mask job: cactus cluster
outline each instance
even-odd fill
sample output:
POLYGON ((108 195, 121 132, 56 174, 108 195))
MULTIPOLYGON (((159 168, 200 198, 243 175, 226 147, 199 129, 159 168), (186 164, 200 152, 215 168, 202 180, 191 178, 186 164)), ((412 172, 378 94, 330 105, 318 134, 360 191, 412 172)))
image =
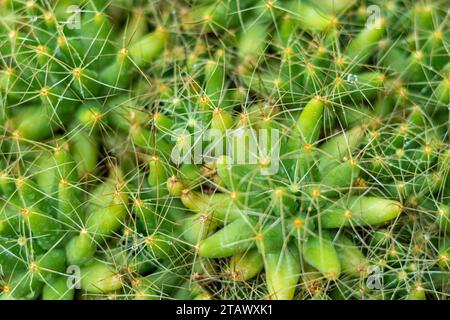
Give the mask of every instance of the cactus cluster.
POLYGON ((450 298, 450 102, 449 15, 445 0, 384 0, 375 2, 350 0, 183 0, 177 1, 103 0, 0 0, 0 299, 440 299, 450 298))

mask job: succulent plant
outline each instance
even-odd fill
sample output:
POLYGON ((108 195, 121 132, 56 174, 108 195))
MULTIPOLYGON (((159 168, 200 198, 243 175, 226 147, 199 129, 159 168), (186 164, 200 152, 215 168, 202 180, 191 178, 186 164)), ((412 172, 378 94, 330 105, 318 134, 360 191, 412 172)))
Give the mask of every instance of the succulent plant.
POLYGON ((44 1, 2 0, 0 4, 0 299, 448 299, 450 280, 450 148, 449 113, 450 101, 449 16, 442 1, 384 1, 326 0, 319 2, 295 0, 189 0, 164 2, 112 0, 44 1))

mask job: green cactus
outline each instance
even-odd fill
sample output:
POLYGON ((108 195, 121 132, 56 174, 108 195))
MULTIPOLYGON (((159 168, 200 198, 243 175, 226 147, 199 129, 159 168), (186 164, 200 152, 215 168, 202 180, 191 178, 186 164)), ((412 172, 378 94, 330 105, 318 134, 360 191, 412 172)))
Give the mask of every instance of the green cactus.
POLYGON ((191 1, 147 2, 139 0, 85 1, 28 1, 0 0, 0 288, 0 299, 42 299, 46 300, 111 299, 399 299, 403 300, 448 299, 450 270, 449 266, 450 194, 449 129, 450 77, 448 15, 443 1, 379 1, 371 15, 367 1, 341 0, 289 0, 191 1), (67 12, 76 5, 81 12, 67 12))

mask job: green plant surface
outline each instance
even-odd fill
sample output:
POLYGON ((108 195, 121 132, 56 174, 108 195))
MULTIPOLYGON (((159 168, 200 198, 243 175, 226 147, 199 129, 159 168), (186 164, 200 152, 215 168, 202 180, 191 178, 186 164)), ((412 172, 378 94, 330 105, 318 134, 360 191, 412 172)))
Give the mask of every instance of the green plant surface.
POLYGON ((450 99, 449 17, 445 0, 384 0, 374 3, 356 0, 182 0, 178 1, 108 0, 47 1, 3 0, 0 9, 0 299, 84 300, 255 299, 303 300, 307 299, 448 300, 450 291, 450 99))

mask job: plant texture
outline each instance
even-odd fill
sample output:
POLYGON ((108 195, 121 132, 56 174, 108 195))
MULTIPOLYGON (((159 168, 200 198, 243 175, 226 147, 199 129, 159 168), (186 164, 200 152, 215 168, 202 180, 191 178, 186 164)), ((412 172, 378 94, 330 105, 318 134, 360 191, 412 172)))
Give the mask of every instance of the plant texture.
POLYGON ((0 299, 373 299, 396 300, 449 299, 450 289, 450 107, 449 11, 444 0, 382 0, 377 2, 349 0, 216 0, 143 1, 139 0, 0 0, 0 299))

